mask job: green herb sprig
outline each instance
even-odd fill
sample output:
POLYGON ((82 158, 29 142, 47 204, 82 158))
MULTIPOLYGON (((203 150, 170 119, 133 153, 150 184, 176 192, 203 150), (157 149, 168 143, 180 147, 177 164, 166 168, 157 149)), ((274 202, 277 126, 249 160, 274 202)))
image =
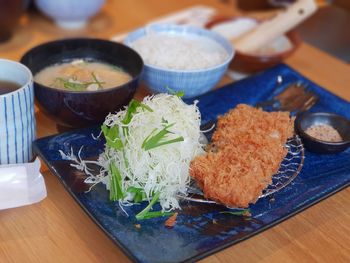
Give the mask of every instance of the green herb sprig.
MULTIPOLYGON (((150 112, 153 112, 153 110, 148 106, 136 100, 132 99, 129 104, 128 107, 127 111, 122 121, 123 124, 126 125, 130 123, 132 119, 132 118, 137 111, 138 108, 141 108, 150 112)), ((128 134, 128 127, 123 127, 123 132, 124 136, 127 136, 128 134)))
POLYGON ((241 216, 250 217, 251 215, 250 210, 248 209, 241 209, 243 210, 235 211, 223 211, 219 213, 224 214, 228 214, 236 216, 241 216))
POLYGON ((73 75, 72 80, 59 77, 55 79, 55 83, 59 82, 63 87, 69 90, 74 91, 83 91, 87 89, 89 85, 93 84, 97 84, 99 88, 103 88, 103 84, 105 84, 105 82, 99 81, 96 76, 92 71, 91 73, 92 77, 94 81, 86 82, 82 82, 80 83, 76 82, 77 78, 78 77, 74 76, 73 75))
POLYGON ((110 165, 111 178, 110 189, 110 200, 113 201, 119 200, 124 198, 125 196, 125 194, 122 187, 122 178, 120 172, 116 166, 114 162, 113 161, 110 165))
POLYGON ((140 221, 141 220, 164 216, 170 216, 174 214, 175 213, 169 212, 156 211, 152 212, 150 211, 153 206, 159 199, 160 192, 156 192, 158 193, 155 193, 152 199, 148 205, 139 213, 136 215, 136 219, 140 221))
POLYGON ((146 200, 146 194, 142 188, 130 187, 127 190, 127 192, 134 194, 133 202, 134 201, 136 203, 140 203, 142 201, 146 200))
POLYGON ((180 98, 181 98, 185 95, 184 91, 176 91, 168 87, 166 87, 166 88, 169 94, 170 93, 172 95, 174 95, 180 98))
POLYGON ((166 140, 165 139, 167 135, 171 133, 168 129, 174 125, 176 123, 172 123, 172 124, 167 125, 161 130, 157 133, 154 132, 158 131, 155 129, 146 137, 141 147, 145 150, 147 151, 160 146, 169 144, 177 142, 184 141, 184 140, 183 136, 180 136, 174 139, 166 140))

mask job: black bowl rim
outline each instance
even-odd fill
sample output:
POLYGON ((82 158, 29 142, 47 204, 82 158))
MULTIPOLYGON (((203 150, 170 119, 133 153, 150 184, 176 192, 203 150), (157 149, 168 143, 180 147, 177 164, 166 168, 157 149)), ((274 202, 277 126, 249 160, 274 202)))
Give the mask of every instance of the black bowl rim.
MULTIPOLYGON (((30 54, 30 53, 52 44, 68 42, 77 41, 94 41, 99 42, 110 43, 125 47, 131 51, 140 59, 141 65, 141 69, 139 73, 129 81, 118 86, 110 88, 92 91, 79 91, 65 90, 47 86, 39 83, 34 80, 34 75, 33 77, 34 89, 36 85, 43 89, 52 90, 62 93, 67 94, 96 94, 103 93, 120 89, 126 87, 134 81, 140 78, 144 69, 145 64, 141 56, 135 50, 124 44, 119 42, 104 39, 96 38, 89 38, 68 38, 55 40, 43 43, 36 46, 30 49, 21 57, 20 61, 23 65, 24 58, 30 54)), ((90 57, 85 57, 88 58, 90 57)))
POLYGON ((350 140, 345 140, 337 142, 331 142, 318 139, 307 134, 301 127, 301 123, 305 118, 309 118, 315 116, 326 116, 329 118, 338 118, 343 120, 350 125, 350 121, 344 117, 340 115, 334 113, 324 112, 317 112, 313 113, 307 112, 302 114, 296 118, 296 125, 297 129, 301 136, 308 140, 319 144, 331 146, 341 146, 349 144, 350 147, 350 140))

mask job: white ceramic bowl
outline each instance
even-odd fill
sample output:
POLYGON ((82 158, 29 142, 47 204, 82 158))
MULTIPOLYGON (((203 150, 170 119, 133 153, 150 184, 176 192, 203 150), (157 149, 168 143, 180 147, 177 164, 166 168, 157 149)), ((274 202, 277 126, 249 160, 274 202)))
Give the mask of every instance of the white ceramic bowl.
POLYGON ((124 43, 130 46, 136 40, 145 36, 149 31, 173 34, 204 36, 214 41, 224 48, 227 53, 226 59, 221 63, 208 68, 193 70, 179 70, 162 68, 145 63, 142 79, 150 90, 155 93, 169 92, 168 88, 176 92, 183 91, 185 99, 197 96, 207 92, 213 88, 221 79, 234 55, 234 51, 231 43, 223 37, 216 33, 205 29, 191 26, 161 24, 148 26, 137 30, 131 33, 125 38, 124 43))
POLYGON ((38 9, 46 15, 54 20, 58 26, 69 29, 78 28, 84 27, 87 23, 88 19, 98 13, 105 1, 106 0, 35 0, 35 3, 38 9))

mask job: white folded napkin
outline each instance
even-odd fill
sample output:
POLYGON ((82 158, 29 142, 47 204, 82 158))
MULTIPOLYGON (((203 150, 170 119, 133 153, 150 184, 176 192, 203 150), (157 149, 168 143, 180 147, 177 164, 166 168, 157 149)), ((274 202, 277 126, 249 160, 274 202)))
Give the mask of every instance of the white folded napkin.
POLYGON ((0 165, 0 210, 4 209, 17 207, 31 204, 36 203, 44 199, 47 195, 46 187, 43 176, 40 173, 40 161, 37 157, 34 162, 21 164, 0 165))

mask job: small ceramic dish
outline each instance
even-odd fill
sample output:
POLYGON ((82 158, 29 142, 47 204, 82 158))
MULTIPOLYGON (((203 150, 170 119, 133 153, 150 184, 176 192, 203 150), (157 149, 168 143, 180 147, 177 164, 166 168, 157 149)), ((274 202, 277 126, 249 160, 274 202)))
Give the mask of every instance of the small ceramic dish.
MULTIPOLYGON (((277 39, 272 41, 268 48, 266 46, 264 52, 257 52, 256 54, 244 53, 236 49, 236 54, 230 65, 231 69, 239 72, 250 73, 254 73, 275 66, 283 61, 296 51, 301 42, 301 39, 298 33, 294 30, 290 30, 289 32, 277 39), (276 50, 272 53, 270 52, 264 53, 270 49, 276 50), (288 49, 283 46, 287 44, 291 46, 288 49)), ((205 27, 222 35, 230 40, 237 37, 254 28, 261 21, 250 17, 239 17, 220 16, 222 17, 217 17, 211 20, 205 27)))
POLYGON ((350 121, 343 117, 339 115, 331 113, 312 113, 306 112, 296 118, 295 125, 297 133, 300 135, 305 146, 305 148, 313 152, 320 153, 335 153, 343 151, 347 149, 350 145, 350 121), (333 142, 321 140, 309 135, 305 130, 314 125, 327 125, 331 126, 338 131, 340 136, 342 137, 342 141, 333 142))
POLYGON ((40 11, 47 16, 53 19, 58 26, 62 28, 69 29, 76 29, 84 27, 87 24, 89 19, 98 13, 104 4, 105 0, 90 0, 86 1, 76 0, 61 0, 57 1, 47 0, 35 0, 35 4, 40 11))

